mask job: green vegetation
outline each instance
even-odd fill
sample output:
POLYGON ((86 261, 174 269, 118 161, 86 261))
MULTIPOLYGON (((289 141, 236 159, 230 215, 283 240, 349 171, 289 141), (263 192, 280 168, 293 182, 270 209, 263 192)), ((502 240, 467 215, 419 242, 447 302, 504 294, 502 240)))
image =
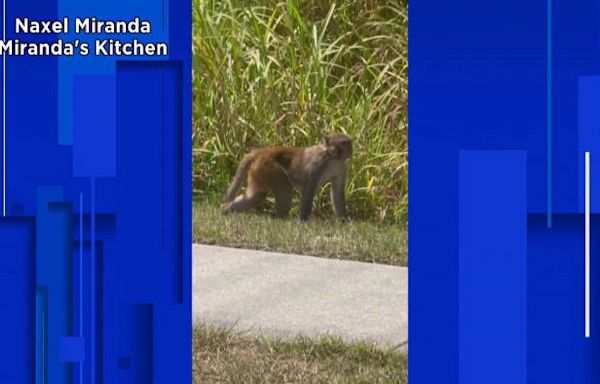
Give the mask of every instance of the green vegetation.
POLYGON ((248 383, 272 384, 291 383, 391 383, 408 384, 407 359, 404 353, 390 349, 384 350, 366 343, 346 344, 337 339, 330 338, 312 339, 298 338, 288 341, 273 341, 262 338, 255 338, 200 324, 194 331, 193 348, 193 383, 248 383))
MULTIPOLYGON (((407 0, 358 0, 337 3, 321 0, 193 0, 193 11, 194 167, 193 172, 195 193, 201 200, 210 200, 224 192, 242 155, 252 147, 276 144, 299 146, 312 145, 327 133, 343 131, 354 137, 356 153, 352 161, 347 190, 349 213, 354 219, 398 223, 406 222, 407 191, 407 0)), ((316 201, 316 212, 330 212, 327 197, 324 192, 316 201)))
POLYGON ((345 223, 332 219, 315 218, 306 223, 301 223, 295 218, 284 220, 273 219, 269 214, 241 214, 221 215, 218 209, 218 204, 205 201, 195 204, 193 213, 194 225, 194 242, 209 244, 294 253, 403 266, 407 266, 407 237, 405 224, 386 224, 361 221, 350 221, 345 223))

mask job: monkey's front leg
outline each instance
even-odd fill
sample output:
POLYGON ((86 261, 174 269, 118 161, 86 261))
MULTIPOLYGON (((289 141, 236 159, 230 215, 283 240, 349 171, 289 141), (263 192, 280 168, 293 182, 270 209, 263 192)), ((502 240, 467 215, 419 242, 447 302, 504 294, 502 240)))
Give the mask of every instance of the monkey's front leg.
POLYGON ((333 209, 335 215, 339 218, 346 218, 346 213, 345 188, 345 176, 341 175, 333 179, 332 181, 330 193, 331 202, 333 209))
POLYGON ((307 181, 302 191, 301 197, 300 212, 300 217, 299 215, 301 221, 306 221, 310 215, 312 210, 313 201, 320 183, 321 176, 323 172, 323 167, 324 166, 320 165, 310 173, 307 181))
POLYGON ((300 213, 299 217, 301 221, 307 221, 311 213, 312 209, 313 200, 316 192, 316 187, 309 187, 311 188, 305 187, 301 195, 300 213))

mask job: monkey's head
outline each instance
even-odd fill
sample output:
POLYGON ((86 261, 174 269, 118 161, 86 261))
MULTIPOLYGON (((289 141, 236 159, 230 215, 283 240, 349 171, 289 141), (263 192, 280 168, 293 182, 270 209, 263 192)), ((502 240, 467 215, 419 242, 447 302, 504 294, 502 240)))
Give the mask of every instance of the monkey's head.
POLYGON ((321 140, 321 144, 325 146, 329 154, 334 158, 346 160, 351 158, 353 152, 352 145, 352 141, 351 137, 345 134, 340 133, 326 136, 321 140))

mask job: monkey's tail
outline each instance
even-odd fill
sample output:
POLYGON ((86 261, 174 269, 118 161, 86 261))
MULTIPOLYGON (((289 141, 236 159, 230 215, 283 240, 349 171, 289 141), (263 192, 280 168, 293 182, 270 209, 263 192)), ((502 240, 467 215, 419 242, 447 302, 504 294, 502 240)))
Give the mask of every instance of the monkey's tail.
POLYGON ((229 202, 233 200, 241 188, 242 184, 245 179, 251 164, 254 159, 254 155, 252 152, 244 156, 238 167, 235 175, 232 181, 225 194, 224 198, 224 202, 229 202))

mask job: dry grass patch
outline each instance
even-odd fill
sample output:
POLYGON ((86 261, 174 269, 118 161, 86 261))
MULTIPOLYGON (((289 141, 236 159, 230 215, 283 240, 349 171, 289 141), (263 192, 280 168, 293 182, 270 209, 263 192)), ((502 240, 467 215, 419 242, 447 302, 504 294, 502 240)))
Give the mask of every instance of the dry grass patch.
POLYGON ((277 341, 254 337, 204 325, 199 325, 194 329, 193 349, 194 383, 259 383, 263 384, 300 383, 407 383, 407 359, 405 354, 391 349, 385 350, 366 343, 347 344, 333 338, 321 338, 313 340, 304 338, 297 338, 290 341, 277 341))

